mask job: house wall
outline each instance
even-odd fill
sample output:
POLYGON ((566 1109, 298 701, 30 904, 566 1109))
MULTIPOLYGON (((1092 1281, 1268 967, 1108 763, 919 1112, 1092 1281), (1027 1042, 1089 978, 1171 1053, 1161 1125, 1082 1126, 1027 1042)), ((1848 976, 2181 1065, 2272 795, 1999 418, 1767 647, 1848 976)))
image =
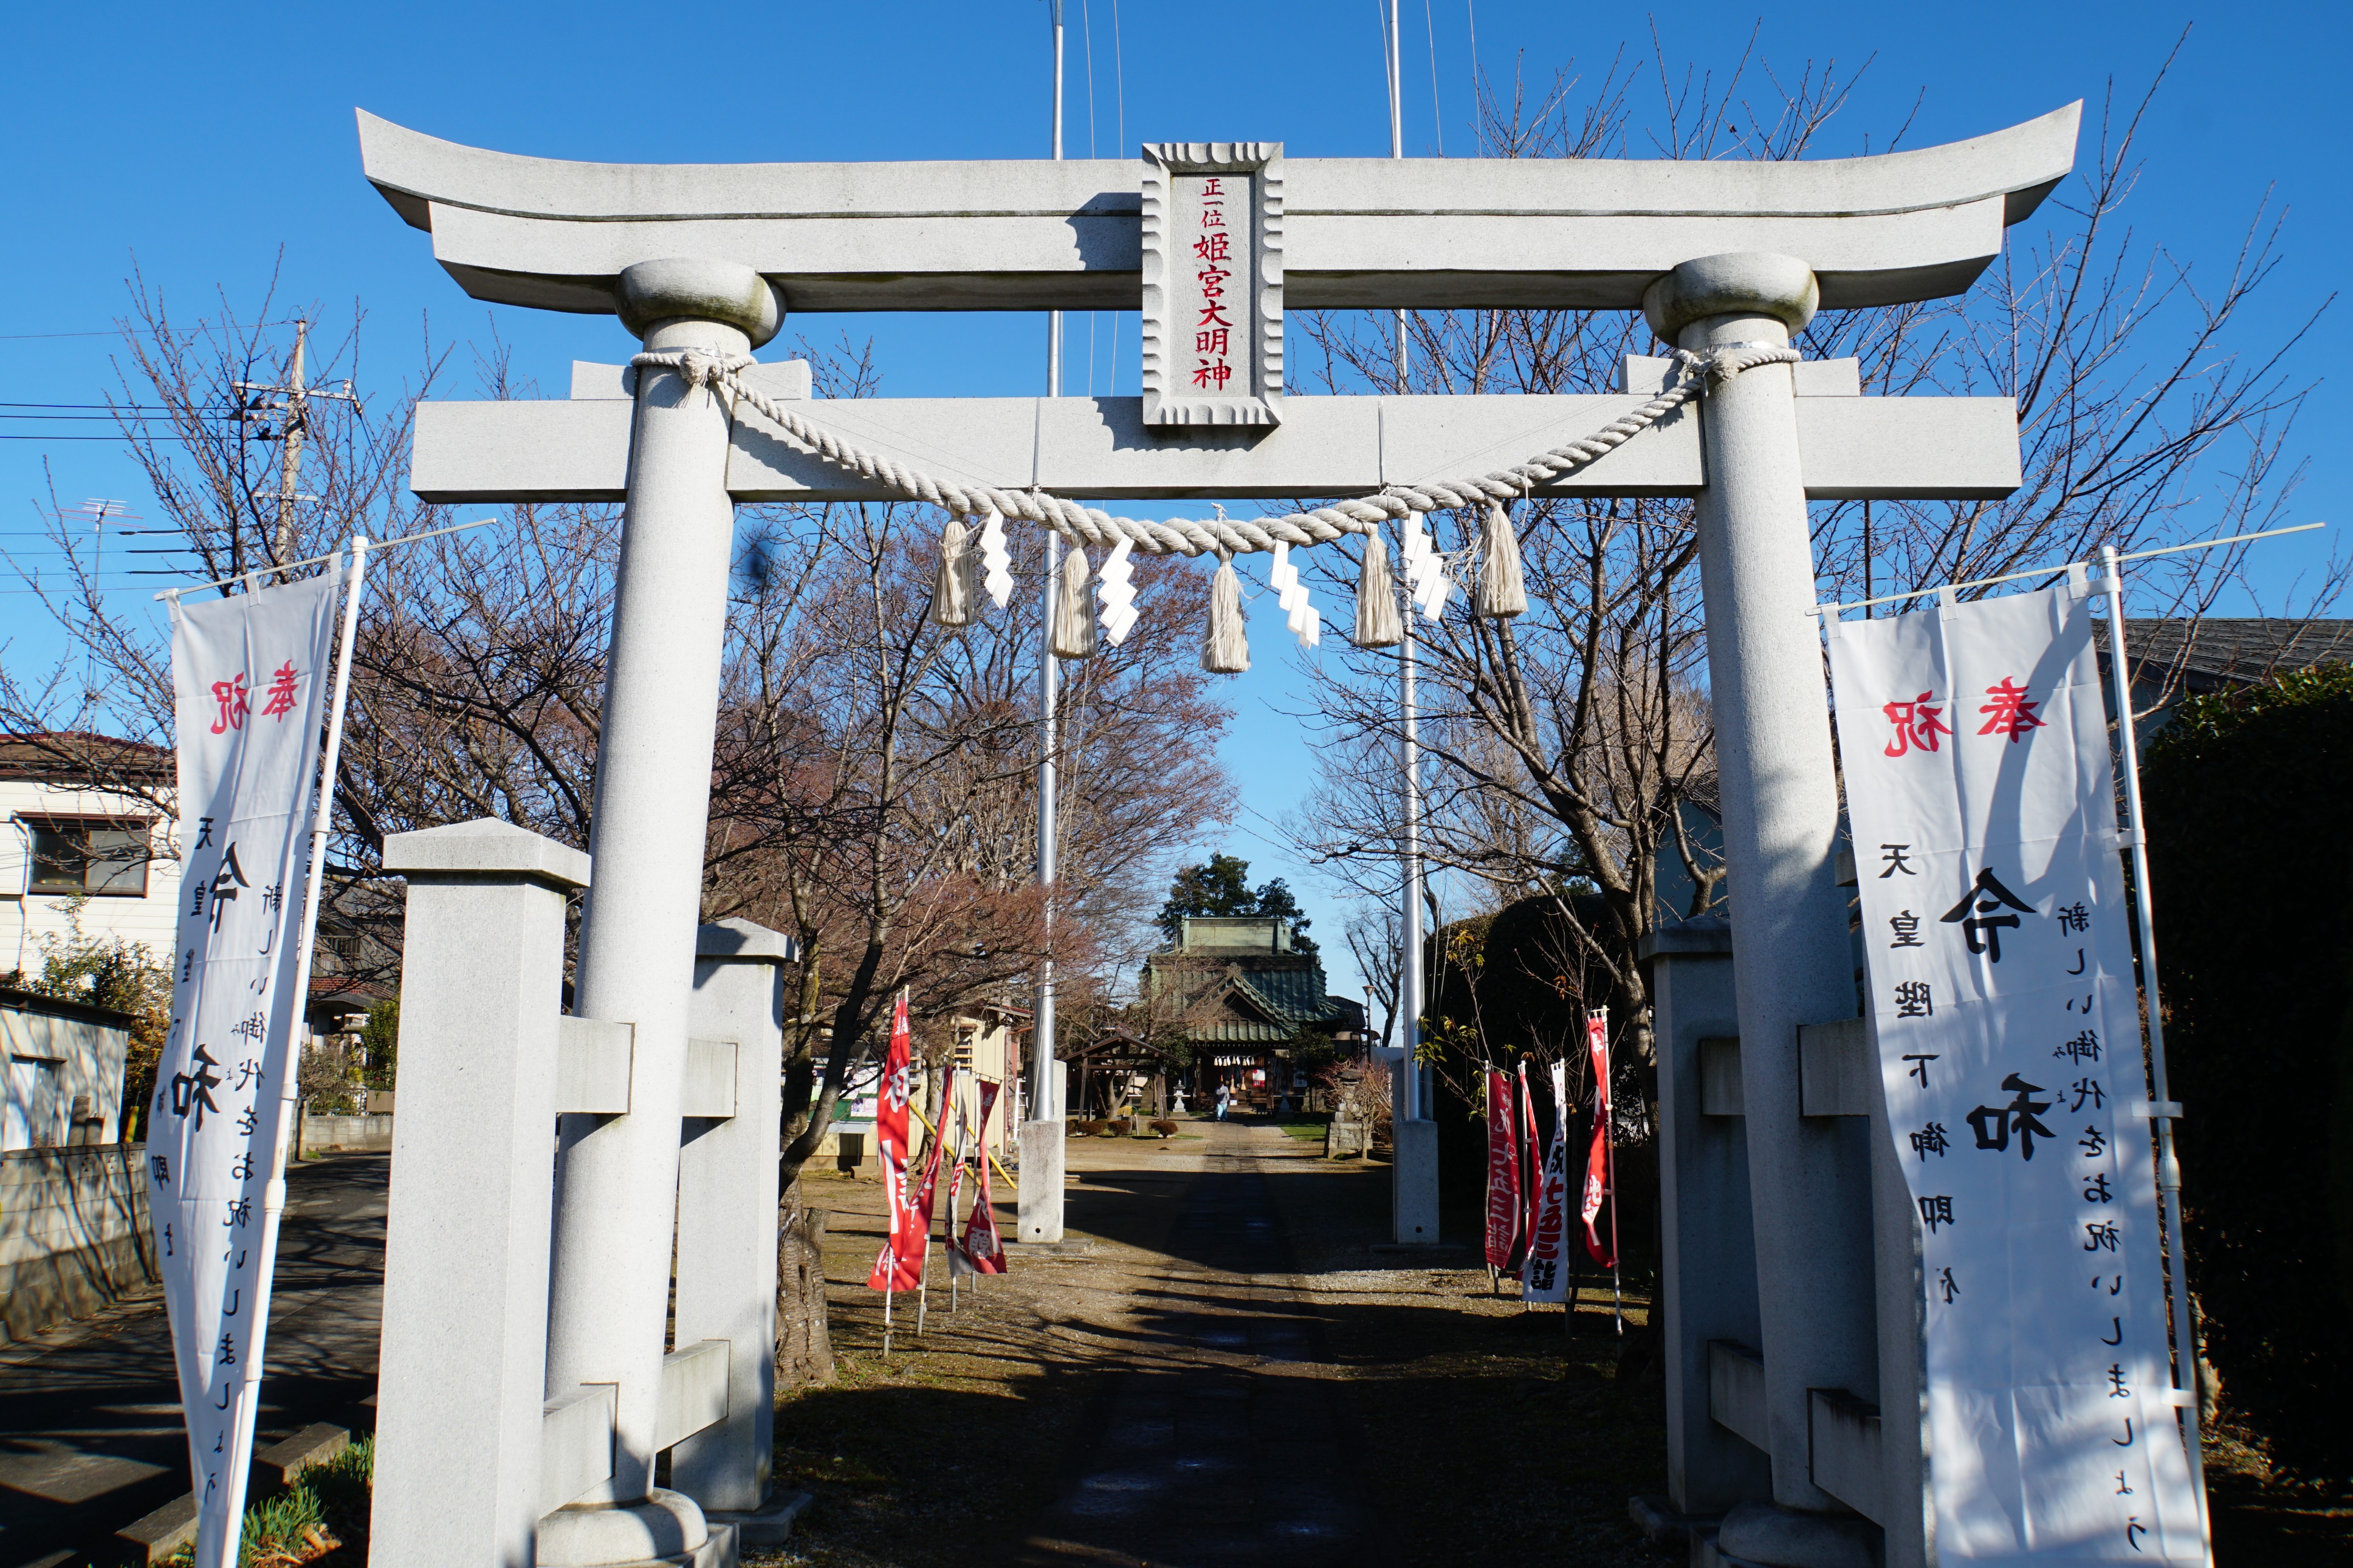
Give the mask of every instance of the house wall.
POLYGON ((0 1004, 0 1152, 104 1142, 118 1125, 129 1032, 125 1027, 88 1019, 59 1016, 29 1005, 0 1004))
MULTIPOLYGON (((19 968, 37 974, 43 958, 43 937, 63 940, 70 934, 66 897, 30 891, 32 834, 26 818, 47 816, 156 817, 153 806, 108 792, 67 787, 22 779, 0 779, 0 973, 19 968)), ((88 899, 80 921, 85 936, 118 936, 148 946, 159 963, 168 963, 175 938, 175 916, 181 877, 174 823, 169 818, 153 819, 145 896, 100 895, 88 899)))
POLYGON ((88 1314, 154 1279, 149 1262, 147 1189, 143 1144, 109 1144, 0 1152, 0 1343, 12 1343, 63 1321, 88 1314))
POLYGON ((338 1114, 329 1115, 307 1112, 301 1117, 300 1153, 306 1156, 331 1152, 389 1152, 393 1147, 394 1117, 389 1113, 338 1114))

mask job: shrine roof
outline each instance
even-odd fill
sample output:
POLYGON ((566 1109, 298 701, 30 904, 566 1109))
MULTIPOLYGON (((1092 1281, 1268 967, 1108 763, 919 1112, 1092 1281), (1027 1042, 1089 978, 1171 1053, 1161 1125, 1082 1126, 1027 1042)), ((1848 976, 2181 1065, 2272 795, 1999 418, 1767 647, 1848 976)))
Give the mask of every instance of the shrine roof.
MULTIPOLYGON (((1647 284, 1685 259, 1736 250, 1777 250, 1803 258, 1818 272, 1825 308, 1869 307, 1963 290, 1999 252, 2002 227, 2026 217, 2073 166, 2080 104, 2019 125, 1941 146, 1837 160, 1282 159, 1283 284, 1291 308, 1637 308, 1647 284)), ((463 146, 357 113, 365 175, 407 223, 433 234, 436 258, 475 298, 562 310, 610 313, 614 279, 635 262, 680 256, 734 260, 757 268, 783 290, 788 310, 1136 309, 1141 297, 1141 160, 621 164, 543 159, 463 146)))

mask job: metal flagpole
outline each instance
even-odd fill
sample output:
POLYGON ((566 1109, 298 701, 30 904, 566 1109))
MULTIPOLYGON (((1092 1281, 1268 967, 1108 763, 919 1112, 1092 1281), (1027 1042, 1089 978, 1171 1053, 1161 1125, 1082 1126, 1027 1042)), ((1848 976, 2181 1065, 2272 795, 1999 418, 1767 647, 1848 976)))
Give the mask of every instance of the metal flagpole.
MULTIPOLYGON (((1423 1074, 1418 1063, 1419 1019, 1423 1002, 1420 961, 1422 932, 1420 823, 1414 609, 1409 594, 1403 616, 1404 634, 1399 651, 1399 684, 1402 732, 1400 763, 1403 775, 1404 843, 1400 972, 1401 1014, 1398 1115, 1406 1120, 1426 1120, 1423 1074)), ((1387 18, 1387 72, 1392 159, 1402 159, 1401 86, 1398 0, 1390 0, 1387 18)), ((1403 395, 1408 384, 1406 314, 1401 309, 1395 316, 1395 392, 1403 395)))
MULTIPOLYGON (((1403 158, 1401 119, 1401 61, 1399 50, 1398 0, 1389 0, 1387 22, 1387 68, 1392 159, 1403 158)), ((1395 348, 1397 389, 1402 394, 1406 384, 1408 347, 1406 312, 1401 309, 1395 314, 1395 348)))
POLYGON ((2108 602, 2111 675, 2125 784, 2127 842, 2131 858, 2146 1002, 2158 1181, 2169 1263, 2171 1336, 2177 1380, 2189 1396, 2184 1429, 2203 1547, 2209 1563, 2213 1558, 2212 1535, 2202 1460, 2201 1411, 2181 1218, 2180 1172, 2174 1147, 2172 1123, 2181 1108, 2170 1100, 2153 921, 2153 908, 2126 641, 2126 613, 2118 552, 2109 544, 2100 550, 2108 602))
MULTIPOLYGON (((1039 767, 1038 879, 1047 895, 1044 909, 1045 930, 1050 944, 1056 911, 1051 891, 1057 874, 1056 670, 1050 646, 1056 614, 1061 549, 1060 534, 1046 529, 1039 637, 1039 767)), ((1034 1075, 1029 1116, 1034 1121, 1052 1121, 1057 1113, 1053 1092, 1056 1017, 1053 966, 1050 955, 1040 962, 1037 1010, 1033 1026, 1034 1075)), ((1063 72, 1064 41, 1062 0, 1050 0, 1053 65, 1050 156, 1060 162, 1063 155, 1063 72)), ((1059 398, 1061 392, 1062 313, 1049 312, 1047 395, 1059 398)))
MULTIPOLYGON (((299 1062, 324 865, 368 542, 364 535, 353 535, 341 628, 342 643, 336 659, 320 780, 313 797, 304 900, 298 925, 292 1027, 282 1101, 299 1100, 299 1062)), ((285 1201, 289 1132, 296 1119, 281 1111, 270 1178, 265 1189, 254 1307, 255 1322, 267 1326, 274 1278, 274 1259, 285 1201)), ((245 1397, 240 1401, 234 1452, 250 1455, 265 1357, 259 1340, 247 1359, 245 1397)), ((236 1559, 242 1521, 233 1521, 226 1535, 226 1551, 230 1561, 236 1559)))

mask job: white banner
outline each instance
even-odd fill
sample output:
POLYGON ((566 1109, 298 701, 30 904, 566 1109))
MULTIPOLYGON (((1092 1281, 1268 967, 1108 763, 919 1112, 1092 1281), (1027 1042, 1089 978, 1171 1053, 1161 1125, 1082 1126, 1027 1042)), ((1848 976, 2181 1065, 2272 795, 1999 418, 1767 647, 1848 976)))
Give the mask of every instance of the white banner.
POLYGON ((329 689, 340 573, 286 586, 174 606, 174 657, 183 889, 178 914, 172 1022, 158 1069, 147 1144, 154 1254, 162 1266, 200 1513, 199 1565, 233 1561, 246 1487, 266 1321, 273 1215, 283 1201, 280 1142, 290 1099, 300 1004, 303 856, 329 689))
POLYGON ((1838 731, 1856 856, 1869 990, 1891 1126, 1920 1219, 1929 1451, 1937 1560, 1948 1563, 2201 1563, 2205 1556, 2170 1373, 2148 1093, 2116 819, 2116 789, 2082 569, 2068 586, 1828 627, 1838 731))
POLYGON ((1567 1263, 1567 1163, 1571 1141, 1565 1061, 1556 1060, 1550 1067, 1551 1091, 1555 1109, 1554 1133, 1540 1166, 1540 1187, 1536 1226, 1522 1267, 1524 1299, 1533 1301, 1566 1302, 1568 1292, 1567 1263))

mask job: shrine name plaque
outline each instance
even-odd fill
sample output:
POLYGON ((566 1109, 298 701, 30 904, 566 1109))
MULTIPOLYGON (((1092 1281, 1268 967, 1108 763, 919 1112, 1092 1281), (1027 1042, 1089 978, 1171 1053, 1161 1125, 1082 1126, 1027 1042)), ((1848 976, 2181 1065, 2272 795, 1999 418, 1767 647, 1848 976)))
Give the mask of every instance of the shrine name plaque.
POLYGON ((1278 142, 1148 143, 1142 148, 1143 419, 1151 427, 1270 426, 1279 423, 1282 386, 1282 144, 1278 142))

